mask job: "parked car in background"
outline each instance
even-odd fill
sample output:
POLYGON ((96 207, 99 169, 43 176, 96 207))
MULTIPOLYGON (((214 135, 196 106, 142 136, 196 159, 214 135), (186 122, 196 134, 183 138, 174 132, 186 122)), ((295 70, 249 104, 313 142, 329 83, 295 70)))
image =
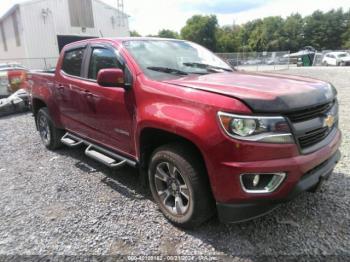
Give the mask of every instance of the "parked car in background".
POLYGON ((2 71, 0 68, 0 98, 6 97, 10 94, 9 89, 9 84, 8 75, 7 71, 2 71))
POLYGON ((180 40, 145 38, 120 38, 116 39, 93 39, 65 45, 54 73, 45 72, 29 73, 28 80, 32 86, 31 90, 32 108, 38 130, 44 145, 52 151, 63 144, 71 147, 84 146, 86 155, 112 168, 128 165, 139 168, 141 174, 147 181, 155 201, 167 219, 176 225, 184 227, 191 227, 201 224, 215 214, 224 222, 240 222, 260 216, 273 210, 277 204, 292 199, 302 192, 317 190, 324 179, 328 179, 340 157, 341 132, 338 127, 338 111, 337 92, 331 84, 318 80, 294 76, 237 72, 208 50, 194 43, 180 40))
POLYGON ((6 63, 0 64, 0 96, 4 97, 9 95, 21 89, 25 88, 26 83, 26 77, 28 70, 24 67, 19 64, 20 63, 6 63))
POLYGON ((242 63, 245 65, 259 65, 263 64, 263 61, 260 59, 249 59, 245 61, 242 63))
POLYGON ((226 62, 233 67, 234 67, 238 66, 242 64, 242 61, 241 61, 237 59, 226 59, 226 62))
POLYGON ((268 59, 266 59, 266 64, 269 65, 285 65, 289 64, 289 58, 287 57, 272 57, 268 59))
POLYGON ((322 65, 327 66, 350 66, 350 54, 347 52, 329 52, 331 53, 327 53, 322 60, 322 65))

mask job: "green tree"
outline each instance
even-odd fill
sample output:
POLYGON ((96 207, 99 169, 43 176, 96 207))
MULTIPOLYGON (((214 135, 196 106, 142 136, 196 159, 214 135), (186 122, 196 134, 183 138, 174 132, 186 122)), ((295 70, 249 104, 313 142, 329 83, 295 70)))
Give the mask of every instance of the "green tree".
POLYGON ((181 33, 182 38, 188 40, 195 42, 204 46, 211 50, 215 51, 217 43, 216 39, 216 35, 218 28, 218 21, 215 15, 205 16, 199 15, 195 15, 187 20, 186 25, 182 28, 181 33))
POLYGON ((261 27, 262 35, 261 37, 262 41, 262 47, 263 48, 258 51, 274 51, 283 50, 285 46, 285 42, 283 37, 283 33, 284 21, 281 17, 277 17, 276 16, 272 17, 268 17, 263 19, 261 27))
POLYGON ((300 14, 293 14, 286 18, 286 19, 284 23, 283 30, 283 35, 285 46, 284 50, 297 51, 301 48, 299 47, 305 46, 304 41, 304 30, 303 32, 304 24, 304 20, 300 14))
POLYGON ((261 19, 258 19, 247 22, 246 24, 242 25, 241 29, 238 33, 238 37, 240 45, 239 51, 242 52, 256 51, 259 44, 259 35, 258 33, 259 29, 258 29, 261 25, 262 21, 261 19), (253 39, 251 39, 252 37, 253 32, 255 32, 254 35, 253 39))
MULTIPOLYGON (((346 12, 340 9, 327 12, 317 11, 310 15, 304 18, 299 14, 293 14, 284 19, 279 16, 269 17, 253 20, 239 26, 225 26, 219 27, 216 16, 212 15, 207 16, 199 15, 195 15, 189 19, 181 31, 181 35, 173 31, 164 29, 159 31, 158 37, 173 38, 181 38, 198 43, 216 52, 230 52, 269 51, 278 51, 285 50, 296 51, 305 46, 311 45, 319 50, 350 48, 350 9, 346 12)), ((141 36, 135 31, 131 31, 131 36, 141 36)))
POLYGON ((178 39, 180 38, 178 33, 174 31, 166 29, 163 29, 159 31, 158 34, 159 37, 164 38, 178 39))
POLYGON ((343 38, 342 44, 342 48, 346 49, 350 49, 350 23, 348 29, 342 36, 342 40, 343 38))
POLYGON ((216 51, 219 52, 225 53, 226 52, 238 52, 240 47, 240 44, 239 33, 241 29, 239 26, 223 26, 217 30, 216 36, 217 42, 217 46, 216 51))
POLYGON ((141 37, 141 36, 137 31, 133 30, 131 31, 130 32, 130 36, 133 37, 141 37))
POLYGON ((342 44, 342 35, 346 30, 346 23, 344 23, 344 14, 342 9, 332 10, 324 14, 322 11, 315 11, 312 15, 305 18, 305 24, 304 28, 305 42, 307 45, 311 45, 317 49, 339 49, 342 44))
POLYGON ((348 12, 344 13, 344 24, 345 24, 347 29, 345 31, 342 35, 342 48, 346 49, 350 49, 350 10, 349 8, 348 12))
POLYGON ((265 49, 266 43, 264 42, 263 35, 263 22, 261 19, 257 19, 247 23, 245 26, 247 27, 248 38, 248 42, 247 43, 251 51, 261 51, 265 49))

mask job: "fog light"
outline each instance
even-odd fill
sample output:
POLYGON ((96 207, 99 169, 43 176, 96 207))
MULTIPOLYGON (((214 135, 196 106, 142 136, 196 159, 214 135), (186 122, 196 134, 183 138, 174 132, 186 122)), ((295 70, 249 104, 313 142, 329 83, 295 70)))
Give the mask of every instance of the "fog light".
POLYGON ((241 185, 244 191, 248 193, 270 193, 275 191, 283 181, 286 176, 286 173, 285 173, 279 172, 281 173, 271 173, 249 174, 241 174, 240 179, 241 185))

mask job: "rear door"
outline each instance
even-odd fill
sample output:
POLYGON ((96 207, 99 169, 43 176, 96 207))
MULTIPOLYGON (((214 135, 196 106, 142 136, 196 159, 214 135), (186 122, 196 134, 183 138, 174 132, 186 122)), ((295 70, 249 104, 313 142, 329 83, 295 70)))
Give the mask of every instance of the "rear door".
POLYGON ((86 92, 85 97, 88 108, 88 113, 85 118, 86 123, 89 129, 89 136, 97 140, 101 143, 116 150, 129 155, 135 154, 132 144, 133 139, 132 135, 132 131, 135 107, 134 97, 132 89, 127 91, 123 88, 113 87, 102 87, 97 82, 97 74, 101 69, 112 68, 119 68, 123 70, 125 74, 131 75, 129 70, 123 59, 115 48, 109 45, 99 44, 89 46, 87 53, 86 66, 84 76, 86 78, 85 85, 86 92))
POLYGON ((87 103, 86 105, 84 82, 82 78, 83 67, 85 58, 87 45, 82 46, 77 46, 65 50, 60 72, 56 73, 55 93, 60 112, 61 120, 65 127, 67 129, 84 136, 88 135, 88 129, 86 123, 86 119, 87 103))

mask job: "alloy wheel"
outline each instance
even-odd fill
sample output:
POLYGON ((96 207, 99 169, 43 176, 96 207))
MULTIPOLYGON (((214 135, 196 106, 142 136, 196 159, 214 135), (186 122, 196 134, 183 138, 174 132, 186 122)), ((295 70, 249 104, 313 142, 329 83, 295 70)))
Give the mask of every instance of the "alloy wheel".
POLYGON ((185 180, 178 169, 175 165, 169 162, 162 162, 157 165, 154 178, 155 188, 161 203, 171 215, 181 216, 185 215, 189 208, 191 203, 191 193, 189 188, 185 180))
POLYGON ((49 123, 47 117, 44 115, 40 115, 38 121, 38 127, 41 138, 45 145, 46 145, 50 144, 51 134, 49 123))

